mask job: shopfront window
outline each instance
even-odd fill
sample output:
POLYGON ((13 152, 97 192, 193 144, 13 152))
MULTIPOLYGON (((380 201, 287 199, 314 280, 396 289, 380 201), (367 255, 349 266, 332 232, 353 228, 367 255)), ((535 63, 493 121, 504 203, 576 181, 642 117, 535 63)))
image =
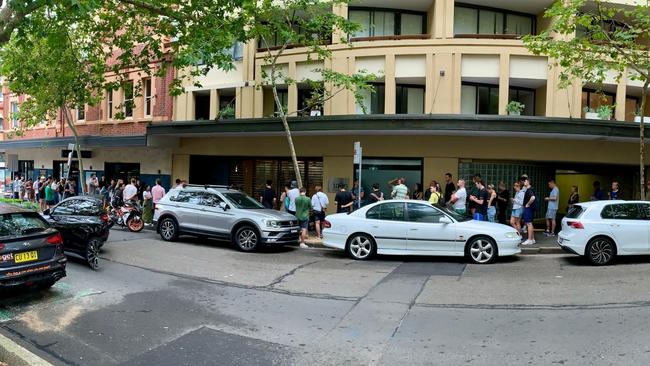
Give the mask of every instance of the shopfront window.
MULTIPOLYGON (((372 191, 373 184, 377 183, 385 198, 391 198, 392 186, 393 181, 398 178, 404 178, 406 184, 409 189, 409 194, 413 193, 414 185, 422 183, 423 162, 422 159, 414 158, 394 159, 396 158, 381 158, 370 157, 362 159, 361 185, 366 193, 366 199, 372 191)), ((358 165, 354 166, 354 179, 358 179, 358 165)))

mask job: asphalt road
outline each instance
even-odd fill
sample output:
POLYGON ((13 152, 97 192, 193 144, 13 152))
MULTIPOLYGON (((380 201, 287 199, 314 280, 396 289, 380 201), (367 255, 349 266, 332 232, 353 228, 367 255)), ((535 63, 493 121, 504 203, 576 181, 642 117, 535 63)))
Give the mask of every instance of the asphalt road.
POLYGON ((529 255, 503 260, 493 265, 468 265, 462 259, 381 257, 368 263, 349 260, 342 253, 321 249, 288 248, 251 254, 237 252, 222 242, 184 238, 178 243, 161 242, 152 231, 135 234, 113 231, 103 253, 102 269, 94 272, 78 261, 69 264, 68 276, 49 291, 5 294, 0 301, 0 332, 56 365, 492 365, 647 365, 650 361, 650 258, 637 257, 625 260, 615 266, 601 268, 591 267, 571 255, 529 255))

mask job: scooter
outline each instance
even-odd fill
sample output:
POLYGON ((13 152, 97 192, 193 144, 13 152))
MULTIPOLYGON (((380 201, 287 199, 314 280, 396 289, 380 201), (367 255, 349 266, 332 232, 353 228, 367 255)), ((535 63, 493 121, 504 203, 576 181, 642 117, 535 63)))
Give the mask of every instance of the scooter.
POLYGON ((132 232, 139 232, 143 230, 145 224, 142 218, 142 209, 135 201, 128 201, 121 207, 111 207, 109 214, 110 221, 114 224, 128 228, 132 232))

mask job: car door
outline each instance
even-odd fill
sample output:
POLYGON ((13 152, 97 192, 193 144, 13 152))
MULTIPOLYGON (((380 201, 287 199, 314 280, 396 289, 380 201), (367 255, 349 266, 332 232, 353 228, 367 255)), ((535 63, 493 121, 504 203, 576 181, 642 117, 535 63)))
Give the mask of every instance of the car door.
POLYGON ((408 226, 405 219, 405 203, 401 202, 393 202, 387 201, 371 208, 367 211, 366 216, 368 226, 367 228, 369 232, 376 240, 378 250, 382 251, 391 251, 403 253, 406 251, 408 226))
POLYGON ((463 251, 463 243, 456 241, 456 227, 454 223, 442 223, 438 220, 445 216, 441 211, 426 203, 409 202, 407 205, 407 219, 408 223, 407 242, 407 251, 412 252, 439 254, 447 254, 463 251))
POLYGON ((225 201, 216 194, 209 192, 201 192, 201 202, 202 212, 199 218, 199 225, 203 231, 204 230, 217 237, 228 239, 230 236, 230 229, 234 220, 234 213, 232 209, 224 210, 219 204, 225 201))
POLYGON ((619 204, 611 204, 604 207, 601 213, 601 217, 608 225, 611 233, 616 243, 619 252, 634 253, 647 253, 649 249, 648 241, 649 237, 648 223, 645 219, 639 203, 621 203, 619 204))
POLYGON ((198 220, 201 212, 199 192, 191 191, 179 191, 174 195, 170 195, 168 204, 178 220, 179 226, 181 231, 195 232, 200 231, 198 220))

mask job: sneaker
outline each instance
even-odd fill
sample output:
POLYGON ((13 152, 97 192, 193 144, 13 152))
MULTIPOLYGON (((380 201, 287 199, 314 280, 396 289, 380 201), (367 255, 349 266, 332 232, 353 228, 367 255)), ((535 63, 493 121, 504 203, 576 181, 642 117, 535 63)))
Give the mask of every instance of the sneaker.
POLYGON ((529 240, 525 240, 525 241, 520 244, 523 245, 530 245, 534 244, 534 241, 529 240))
POLYGON ((546 231, 542 234, 547 237, 551 235, 549 232, 546 231))
POLYGON ((300 248, 305 249, 309 249, 310 247, 304 243, 300 243, 300 248))

